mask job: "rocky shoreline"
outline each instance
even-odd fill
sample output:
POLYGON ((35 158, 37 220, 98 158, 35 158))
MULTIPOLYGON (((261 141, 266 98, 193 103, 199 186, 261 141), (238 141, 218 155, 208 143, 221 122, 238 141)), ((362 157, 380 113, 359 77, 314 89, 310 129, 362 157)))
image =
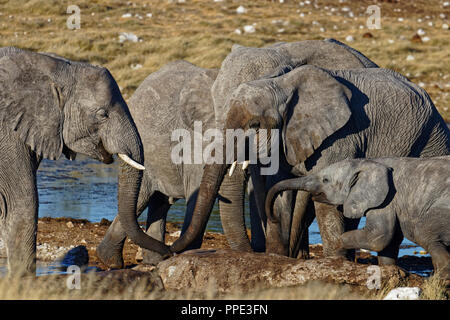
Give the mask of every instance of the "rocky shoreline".
MULTIPOLYGON (((53 263, 61 260, 69 250, 82 246, 88 266, 97 270, 96 275, 100 278, 106 277, 118 280, 122 286, 137 278, 150 277, 152 286, 164 290, 183 290, 188 288, 198 293, 203 292, 213 283, 217 292, 222 294, 238 290, 248 291, 256 288, 265 289, 306 285, 309 281, 322 281, 326 283, 350 286, 354 290, 361 291, 367 294, 368 267, 376 263, 376 258, 367 252, 361 251, 357 254, 357 263, 336 259, 322 257, 322 248, 320 244, 310 246, 311 259, 301 260, 259 253, 243 253, 230 250, 224 234, 207 232, 201 249, 192 250, 164 261, 157 266, 148 266, 141 264, 139 248, 128 239, 124 247, 125 270, 108 270, 97 258, 96 249, 111 222, 105 219, 97 223, 69 218, 41 218, 38 223, 37 258, 40 263, 53 263)), ((424 281, 423 277, 407 272, 408 267, 419 265, 424 268, 431 268, 431 260, 427 257, 418 257, 404 256, 399 259, 400 268, 392 266, 381 268, 381 280, 384 285, 395 287, 406 283, 410 286, 421 286, 424 281)), ((167 223, 166 243, 172 243, 180 234, 180 225, 167 223)), ((7 256, 4 248, 0 242, 0 258, 7 256)))

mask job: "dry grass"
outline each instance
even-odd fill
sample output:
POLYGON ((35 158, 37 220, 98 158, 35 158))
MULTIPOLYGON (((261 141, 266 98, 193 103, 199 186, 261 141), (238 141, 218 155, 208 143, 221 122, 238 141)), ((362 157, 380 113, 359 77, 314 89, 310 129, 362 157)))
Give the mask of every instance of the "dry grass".
MULTIPOLYGON (((39 300, 43 299, 50 300, 97 300, 101 299, 110 300, 118 299, 123 300, 209 300, 213 299, 228 300, 365 300, 369 299, 382 300, 394 287, 410 287, 418 285, 407 280, 394 286, 388 282, 380 290, 369 290, 363 287, 333 284, 320 281, 311 281, 301 286, 266 289, 256 286, 250 291, 241 291, 237 290, 226 293, 219 292, 212 281, 207 290, 200 292, 191 289, 179 290, 164 290, 162 283, 155 269, 144 272, 140 271, 120 270, 113 272, 90 273, 81 275, 80 289, 70 289, 66 286, 70 275, 53 275, 37 277, 11 278, 0 278, 0 300, 39 300)), ((445 282, 438 275, 434 275, 420 285, 421 291, 420 300, 448 300, 445 282)))
MULTIPOLYGON (((420 287, 421 291, 420 298, 422 300, 448 300, 447 290, 445 281, 438 274, 434 274, 424 281, 420 287)), ((409 283, 407 279, 403 283, 399 283, 394 286, 390 283, 386 283, 383 287, 378 290, 371 292, 370 298, 378 300, 383 299, 389 292, 397 287, 413 287, 417 285, 409 283)))
POLYGON ((137 277, 126 281, 116 279, 112 276, 102 277, 92 273, 81 277, 81 289, 67 289, 66 282, 69 276, 45 276, 37 278, 15 279, 0 278, 0 300, 80 300, 104 299, 111 300, 149 300, 164 299, 176 300, 180 299, 189 300, 219 299, 224 300, 341 300, 357 300, 370 298, 368 294, 359 293, 347 286, 342 286, 321 282, 310 282, 303 286, 269 289, 255 289, 249 292, 236 291, 229 293, 220 293, 212 286, 204 292, 197 292, 192 290, 174 291, 166 291, 157 286, 154 275, 137 277))
POLYGON ((177 0, 168 1, 68 0, 53 0, 9 1, 1 0, 0 5, 0 46, 15 46, 40 51, 49 51, 77 60, 82 60, 108 67, 120 85, 125 97, 129 97, 146 76, 168 62, 178 59, 184 59, 203 67, 218 68, 234 43, 259 47, 279 41, 294 41, 332 37, 345 42, 346 37, 350 35, 356 40, 349 44, 362 52, 381 66, 397 70, 425 88, 446 120, 450 121, 449 101, 450 77, 449 30, 443 30, 442 25, 448 22, 450 7, 443 8, 443 1, 353 1, 314 1, 301 7, 298 1, 285 0, 282 4, 277 1, 238 1, 188 0, 179 4, 177 0), (366 26, 366 8, 377 3, 381 9, 381 30, 368 30, 366 26), (75 3, 81 10, 81 30, 71 30, 66 27, 67 6, 75 3), (120 32, 132 32, 142 40, 136 43, 128 41, 120 43, 118 38, 120 32), (425 30, 428 42, 418 43, 410 41, 419 28, 425 30), (255 24, 255 33, 243 33, 243 26, 255 24), (236 14, 236 8, 242 4, 248 11, 243 14, 236 14), (133 70, 132 65, 142 64, 141 69, 133 70), (355 17, 350 17, 344 7, 349 8, 355 17), (406 61, 407 55, 413 55, 416 60, 406 61), (373 37, 368 39, 362 36, 369 32, 373 37), (125 13, 131 13, 132 17, 122 18, 125 13), (235 29, 240 29, 242 34, 236 34, 235 29), (147 17, 146 13, 151 13, 153 17, 147 17))

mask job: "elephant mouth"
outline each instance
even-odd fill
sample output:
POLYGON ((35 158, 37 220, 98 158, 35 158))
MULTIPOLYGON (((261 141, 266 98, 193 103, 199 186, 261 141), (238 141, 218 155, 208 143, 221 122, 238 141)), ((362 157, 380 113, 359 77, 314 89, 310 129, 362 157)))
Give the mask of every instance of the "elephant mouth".
POLYGON ((110 164, 113 163, 114 159, 113 160, 113 155, 106 151, 106 150, 103 145, 102 141, 101 140, 97 146, 97 148, 99 155, 99 160, 104 163, 106 164, 110 164))
POLYGON ((311 198, 313 201, 322 202, 327 202, 327 200, 326 195, 322 192, 316 192, 318 193, 313 193, 311 198))
POLYGON ((72 161, 76 159, 76 157, 77 153, 68 148, 64 143, 63 149, 63 153, 67 159, 72 161))

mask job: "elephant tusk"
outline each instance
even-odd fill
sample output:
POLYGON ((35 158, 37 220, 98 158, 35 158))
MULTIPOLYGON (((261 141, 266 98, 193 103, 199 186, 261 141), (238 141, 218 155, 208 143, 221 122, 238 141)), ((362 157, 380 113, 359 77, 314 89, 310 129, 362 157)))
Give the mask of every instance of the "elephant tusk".
POLYGON ((245 160, 243 163, 242 168, 244 171, 247 167, 248 168, 250 161, 249 160, 245 160))
POLYGON ((118 157, 128 164, 129 165, 136 169, 141 170, 145 170, 145 167, 142 165, 138 163, 132 159, 128 156, 124 154, 118 154, 118 157))
POLYGON ((230 178, 232 176, 237 164, 237 161, 234 161, 230 168, 229 173, 230 178))

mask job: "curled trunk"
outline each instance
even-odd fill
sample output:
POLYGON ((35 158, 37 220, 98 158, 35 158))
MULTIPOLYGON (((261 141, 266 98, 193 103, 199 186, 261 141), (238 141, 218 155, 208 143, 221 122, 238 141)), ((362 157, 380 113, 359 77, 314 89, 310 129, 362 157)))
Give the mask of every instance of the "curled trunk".
POLYGON ((269 191, 266 198, 265 205, 265 209, 267 218, 273 223, 278 223, 278 219, 274 216, 273 211, 273 205, 277 195, 281 192, 289 190, 301 190, 306 191, 307 185, 310 179, 307 177, 301 177, 303 178, 286 179, 288 180, 281 181, 274 185, 269 191))

